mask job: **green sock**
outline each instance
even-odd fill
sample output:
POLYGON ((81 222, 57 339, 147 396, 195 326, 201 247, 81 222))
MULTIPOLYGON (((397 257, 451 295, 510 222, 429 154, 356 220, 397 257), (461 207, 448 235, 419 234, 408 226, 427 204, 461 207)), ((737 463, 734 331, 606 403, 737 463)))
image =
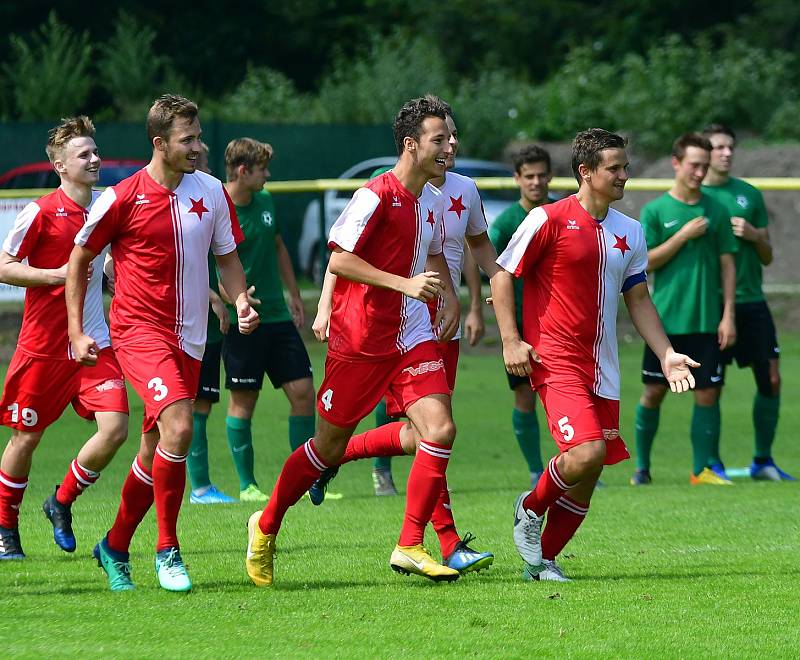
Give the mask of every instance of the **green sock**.
POLYGON ((767 397, 757 392, 754 399, 752 415, 755 432, 755 458, 771 458, 771 449, 774 439, 779 416, 780 396, 767 397))
POLYGON ((290 415, 288 418, 289 438, 289 443, 292 451, 296 450, 308 440, 314 436, 315 428, 315 419, 314 415, 306 416, 294 416, 290 415))
POLYGON ((651 453, 654 440, 658 429, 660 417, 660 408, 647 408, 638 403, 636 410, 635 425, 635 438, 637 454, 637 469, 649 471, 651 463, 651 453))
POLYGON ((691 438, 693 457, 693 472, 696 476, 708 466, 710 452, 717 437, 717 443, 720 431, 720 415, 719 402, 711 406, 694 405, 691 423, 691 438))
POLYGON ((198 412, 193 412, 193 435, 189 453, 187 459, 187 466, 192 489, 195 490, 206 487, 210 485, 208 458, 208 445, 206 428, 208 415, 202 414, 198 412))
POLYGON ((252 443, 251 420, 227 416, 226 423, 227 440, 237 472, 240 484, 240 491, 244 490, 251 484, 257 484, 254 475, 254 452, 252 443))
POLYGON ((536 411, 524 412, 514 408, 512 411, 512 425, 515 436, 531 473, 536 472, 540 473, 544 470, 540 451, 540 437, 536 411))
MULTIPOLYGON (((390 417, 387 413, 385 400, 382 399, 375 408, 375 421, 376 427, 385 425, 392 422, 399 421, 395 418, 390 417)), ((391 471, 391 457, 376 457, 373 462, 373 469, 391 471)))

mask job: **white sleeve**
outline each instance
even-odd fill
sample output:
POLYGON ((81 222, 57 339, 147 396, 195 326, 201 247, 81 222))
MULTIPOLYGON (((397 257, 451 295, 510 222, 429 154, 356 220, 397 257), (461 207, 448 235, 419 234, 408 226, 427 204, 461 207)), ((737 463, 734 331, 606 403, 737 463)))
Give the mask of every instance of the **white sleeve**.
POLYGON ((3 243, 3 251, 12 256, 17 256, 25 238, 34 222, 39 215, 41 210, 39 206, 36 202, 31 202, 24 207, 18 214, 15 219, 14 223, 3 243))
MULTIPOLYGON (((77 234, 74 240, 75 245, 85 246, 100 221, 106 214, 117 198, 113 187, 107 187, 100 196, 94 199, 89 212, 87 221, 77 234)), ((108 244, 107 240, 104 245, 108 244)))
POLYGON ((488 226, 482 202, 477 186, 473 182, 471 189, 471 197, 469 209, 469 215, 466 228, 466 236, 476 236, 488 231, 488 226))
POLYGON ((367 229, 370 220, 374 215, 380 204, 380 197, 374 192, 367 188, 358 188, 331 228, 328 239, 328 247, 337 246, 348 252, 354 252, 357 245, 367 229))
POLYGON ((213 212, 214 227, 210 249, 214 255, 224 255, 233 252, 236 248, 236 242, 234 234, 233 223, 239 221, 235 219, 235 210, 221 183, 215 180, 215 184, 213 192, 214 205, 213 212))
POLYGON ((505 270, 519 277, 525 269, 524 259, 530 245, 547 221, 548 217, 542 207, 535 207, 526 217, 516 230, 506 248, 497 259, 496 263, 505 270))

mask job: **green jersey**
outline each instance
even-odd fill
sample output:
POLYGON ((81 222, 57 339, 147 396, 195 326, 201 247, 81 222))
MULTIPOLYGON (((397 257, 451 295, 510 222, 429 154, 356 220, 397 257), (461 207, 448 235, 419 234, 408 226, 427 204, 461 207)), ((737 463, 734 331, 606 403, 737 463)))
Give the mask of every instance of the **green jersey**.
MULTIPOLYGON (((488 231, 489 237, 498 254, 502 253, 506 248, 516 230, 527 216, 528 212, 517 202, 497 216, 488 231)), ((522 330, 523 278, 514 278, 514 287, 517 327, 522 330)))
POLYGON ((690 240, 666 263, 653 272, 653 300, 668 334, 716 333, 721 317, 721 278, 720 255, 737 252, 737 244, 731 228, 728 211, 705 193, 696 204, 689 204, 679 201, 667 193, 643 206, 641 217, 648 251, 662 244, 674 235, 689 221, 701 215, 708 219, 708 229, 704 235, 690 240))
MULTIPOLYGON (((760 191, 743 180, 731 177, 724 185, 714 186, 703 186, 703 192, 712 197, 724 206, 730 216, 742 217, 756 228, 765 228, 769 221, 763 197, 760 191)), ((736 303, 756 302, 764 300, 762 285, 762 265, 753 242, 739 238, 736 256, 736 303)))
MULTIPOLYGON (((283 289, 278 270, 276 240, 280 232, 272 198, 269 192, 263 191, 254 194, 250 204, 246 206, 235 206, 240 226, 245 238, 237 247, 238 252, 245 274, 247 285, 256 287, 254 296, 262 302, 257 308, 261 323, 270 323, 291 321, 291 316, 285 301, 283 289)), ((235 307, 229 305, 232 325, 238 322, 235 307)))
MULTIPOLYGON (((219 320, 209 304, 208 311, 207 338, 206 343, 211 344, 221 342, 223 337, 219 327, 219 320)), ((208 258, 209 280, 209 288, 218 294, 219 290, 218 276, 216 268, 216 261, 210 252, 208 258)))

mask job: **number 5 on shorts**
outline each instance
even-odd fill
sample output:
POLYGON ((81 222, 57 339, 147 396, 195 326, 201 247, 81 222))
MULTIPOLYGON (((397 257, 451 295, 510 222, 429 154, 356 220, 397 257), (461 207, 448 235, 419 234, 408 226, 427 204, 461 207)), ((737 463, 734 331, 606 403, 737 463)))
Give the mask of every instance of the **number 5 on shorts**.
POLYGON ((565 442, 570 442, 574 436, 574 428, 569 422, 568 416, 565 416, 558 420, 559 429, 563 436, 565 442))
POLYGON ((330 411, 332 408, 332 399, 333 393, 332 389, 328 389, 321 395, 320 399, 326 411, 330 411))
POLYGON ((168 390, 167 386, 163 384, 163 380, 158 377, 153 377, 148 383, 148 390, 153 389, 155 392, 153 399, 154 401, 158 402, 164 399, 168 394, 168 390))

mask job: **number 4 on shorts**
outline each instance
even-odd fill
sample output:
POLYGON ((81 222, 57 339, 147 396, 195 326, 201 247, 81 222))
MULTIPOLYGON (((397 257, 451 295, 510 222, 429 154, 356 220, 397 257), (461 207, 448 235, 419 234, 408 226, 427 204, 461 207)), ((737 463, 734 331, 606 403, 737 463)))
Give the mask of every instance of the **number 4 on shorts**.
POLYGON ((321 395, 320 399, 326 411, 330 411, 332 408, 332 401, 333 393, 332 389, 328 389, 321 395))

